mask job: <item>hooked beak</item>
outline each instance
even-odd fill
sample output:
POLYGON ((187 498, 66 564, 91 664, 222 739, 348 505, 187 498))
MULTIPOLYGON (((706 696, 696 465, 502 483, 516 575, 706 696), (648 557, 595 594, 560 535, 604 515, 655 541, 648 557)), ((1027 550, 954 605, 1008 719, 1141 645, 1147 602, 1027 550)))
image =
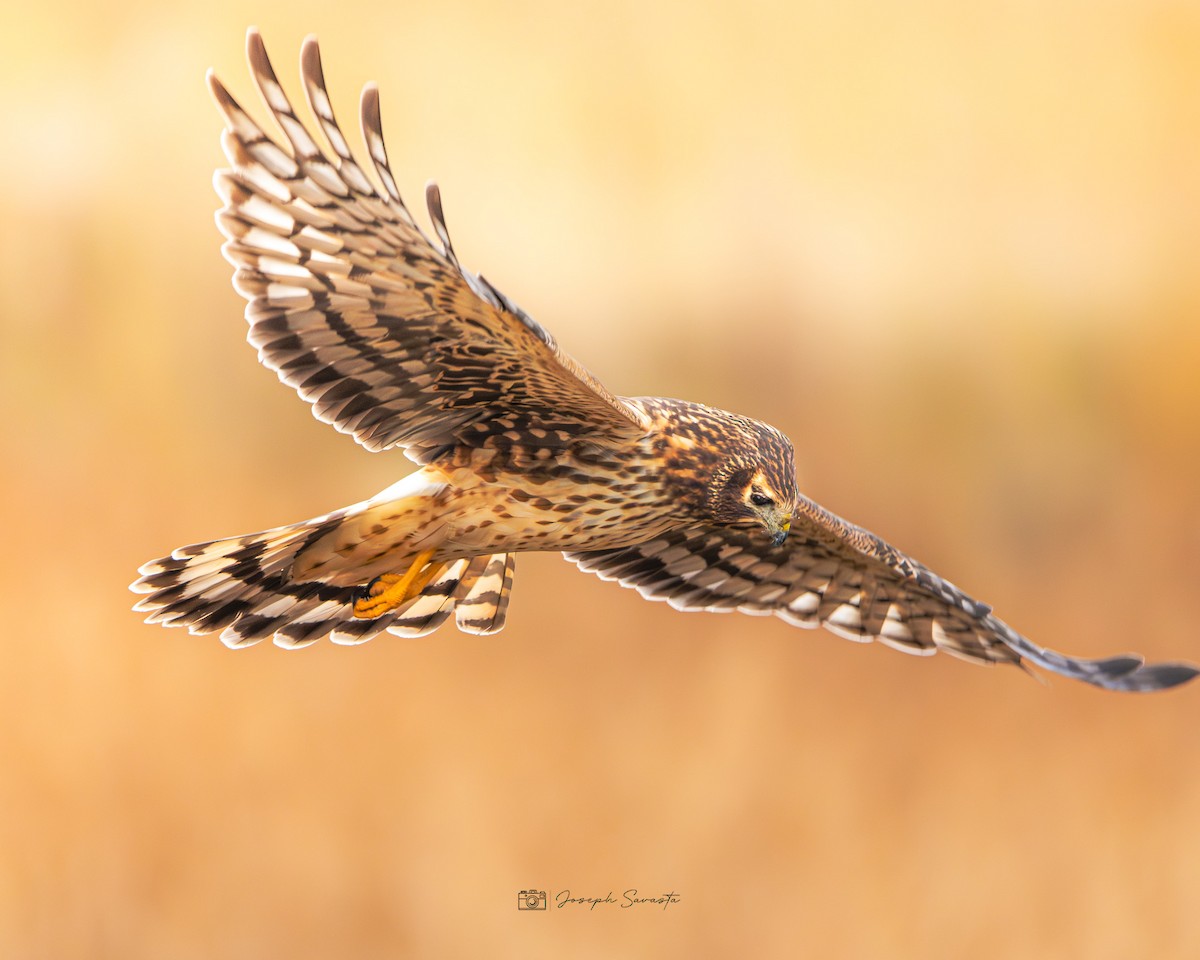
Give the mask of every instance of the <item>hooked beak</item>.
POLYGON ((772 542, 775 547, 782 546, 786 540, 791 527, 791 516, 789 515, 783 519, 777 532, 772 535, 772 542))

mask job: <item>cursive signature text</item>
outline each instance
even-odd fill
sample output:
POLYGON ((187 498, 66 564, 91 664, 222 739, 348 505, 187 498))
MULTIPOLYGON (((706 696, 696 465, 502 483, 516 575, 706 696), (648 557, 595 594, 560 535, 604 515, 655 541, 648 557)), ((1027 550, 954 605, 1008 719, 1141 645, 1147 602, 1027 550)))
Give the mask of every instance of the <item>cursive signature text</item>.
POLYGON ((562 909, 568 906, 587 906, 590 912, 600 905, 616 905, 621 909, 628 909, 636 906, 645 905, 661 906, 665 911, 670 905, 681 903, 681 896, 673 891, 655 896, 641 895, 636 887, 624 890, 619 899, 615 898, 611 890, 602 896, 576 896, 568 889, 558 891, 554 896, 554 902, 557 909, 562 909))

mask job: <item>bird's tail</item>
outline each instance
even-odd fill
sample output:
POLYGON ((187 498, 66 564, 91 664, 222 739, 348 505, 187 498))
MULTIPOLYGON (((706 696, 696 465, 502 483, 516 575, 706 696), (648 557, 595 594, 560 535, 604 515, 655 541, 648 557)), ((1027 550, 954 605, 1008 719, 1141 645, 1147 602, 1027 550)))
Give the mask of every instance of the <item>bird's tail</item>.
POLYGON ((354 601, 363 595, 363 585, 346 586, 315 580, 293 580, 293 563, 299 554, 337 529, 347 514, 345 510, 319 518, 248 535, 185 546, 142 566, 131 590, 144 596, 133 609, 148 614, 145 622, 185 627, 193 634, 219 633, 223 642, 232 647, 250 645, 270 636, 281 647, 303 647, 327 635, 336 643, 360 644, 384 631, 403 636, 424 636, 439 627, 453 611, 460 629, 470 634, 497 633, 504 625, 515 563, 513 554, 493 554, 449 561, 415 598, 376 618, 355 618, 354 601))

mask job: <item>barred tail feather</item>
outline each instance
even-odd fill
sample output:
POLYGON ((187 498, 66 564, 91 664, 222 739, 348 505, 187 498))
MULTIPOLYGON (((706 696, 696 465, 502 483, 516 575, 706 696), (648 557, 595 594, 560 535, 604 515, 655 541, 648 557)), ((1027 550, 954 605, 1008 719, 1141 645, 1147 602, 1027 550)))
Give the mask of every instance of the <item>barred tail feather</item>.
POLYGON ((431 633, 456 611, 460 628, 471 633, 495 633, 503 626, 512 579, 512 559, 504 554, 451 561, 412 601, 375 619, 356 619, 351 612, 360 587, 291 580, 292 563, 298 554, 334 530, 346 514, 342 511, 314 520, 247 535, 178 548, 169 556, 144 564, 130 590, 144 595, 133 609, 148 614, 145 622, 187 628, 192 635, 217 633, 228 647, 248 646, 270 637, 280 647, 300 648, 327 636, 336 644, 362 644, 385 631, 404 637, 419 637, 431 633))
POLYGON ((421 637, 433 632, 445 621, 454 610, 456 603, 469 588, 472 581, 469 568, 473 560, 468 558, 451 562, 427 585, 420 595, 395 613, 387 628, 388 632, 401 637, 421 637))
POLYGON ((469 572, 472 578, 455 610, 457 626, 464 632, 480 635, 487 635, 499 632, 505 624, 515 566, 515 553, 473 558, 469 572))
POLYGON ((166 557, 149 562, 140 568, 141 578, 130 586, 135 593, 147 594, 133 609, 148 614, 145 622, 187 627, 193 635, 221 632, 223 641, 232 646, 253 642, 273 633, 293 618, 349 591, 314 583, 295 583, 290 580, 291 564, 298 551, 336 527, 338 517, 332 516, 315 521, 276 528, 250 535, 201 543, 179 548, 166 557))

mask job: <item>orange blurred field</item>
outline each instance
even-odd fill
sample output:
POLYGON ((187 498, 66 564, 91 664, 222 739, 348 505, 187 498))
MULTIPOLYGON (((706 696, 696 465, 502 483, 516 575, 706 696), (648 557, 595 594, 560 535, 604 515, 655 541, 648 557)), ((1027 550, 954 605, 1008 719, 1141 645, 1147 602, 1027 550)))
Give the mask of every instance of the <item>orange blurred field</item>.
POLYGON ((212 218, 220 123, 202 82, 210 64, 245 103, 255 101, 241 55, 245 26, 255 21, 291 90, 301 37, 318 33, 337 111, 350 128, 361 83, 379 81, 392 161, 411 200, 436 175, 459 256, 532 313, 617 393, 683 396, 764 418, 793 436, 805 493, 896 543, 976 595, 1037 642, 1075 653, 1200 659, 1200 6, 1170 2, 682 4, 459 3, 191 5, 45 3, 10 11, 0 42, 0 399, 5 403, 0 698, 0 956, 17 958, 510 957, 1200 957, 1200 686, 1139 698, 852 644, 769 620, 676 614, 546 556, 522 557, 507 631, 285 652, 266 645, 243 651, 141 624, 126 588, 139 563, 184 543, 294 521, 373 494, 411 468, 400 454, 371 456, 321 423, 254 361, 212 218), (678 894, 677 904, 517 911, 516 892, 530 887, 588 897, 678 894))

